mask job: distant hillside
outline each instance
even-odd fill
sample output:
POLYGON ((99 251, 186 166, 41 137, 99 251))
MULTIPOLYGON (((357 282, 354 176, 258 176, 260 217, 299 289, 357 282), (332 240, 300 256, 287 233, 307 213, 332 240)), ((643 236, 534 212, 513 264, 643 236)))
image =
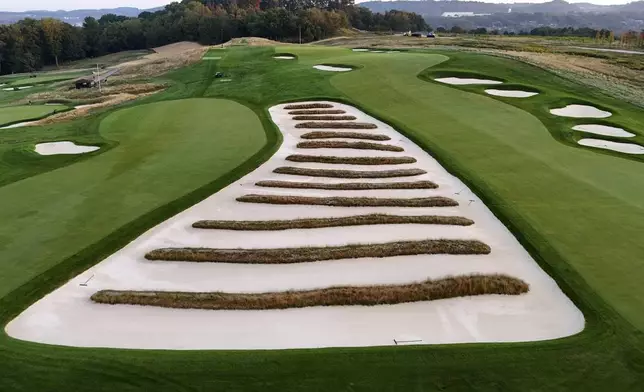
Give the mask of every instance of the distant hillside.
POLYGON ((138 16, 141 12, 148 11, 154 12, 163 8, 161 7, 146 10, 130 7, 120 7, 111 9, 84 9, 68 11, 57 11, 37 10, 21 12, 6 12, 0 11, 0 24, 10 24, 26 18, 40 19, 50 17, 62 20, 73 25, 81 25, 85 17, 91 16, 97 19, 106 14, 113 14, 123 16, 134 17, 138 16))

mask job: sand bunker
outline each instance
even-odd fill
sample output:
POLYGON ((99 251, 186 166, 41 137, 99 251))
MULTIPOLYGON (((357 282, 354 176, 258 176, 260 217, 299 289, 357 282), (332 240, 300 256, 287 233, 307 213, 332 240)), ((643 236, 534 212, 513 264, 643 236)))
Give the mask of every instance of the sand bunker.
POLYGON ((550 113, 557 116, 576 118, 605 118, 610 117, 612 113, 598 109, 596 107, 585 105, 571 104, 573 105, 568 105, 562 108, 551 109, 550 113))
POLYGON ((22 86, 20 87, 14 87, 6 88, 2 89, 5 91, 10 91, 21 90, 32 88, 34 86, 22 86))
POLYGON ((627 154, 632 154, 639 155, 644 154, 644 146, 636 144, 630 143, 624 143, 608 141, 599 139, 586 138, 578 141, 578 144, 585 146, 598 148, 610 150, 619 152, 627 154))
POLYGON ((324 65, 314 65, 313 68, 324 71, 339 72, 345 72, 353 70, 351 69, 353 68, 340 67, 324 65))
POLYGON ((282 55, 280 56, 275 56, 272 58, 279 59, 288 60, 292 60, 296 58, 293 56, 282 55))
POLYGON ((29 121, 25 122, 22 122, 10 125, 0 128, 1 129, 7 129, 23 127, 32 125, 38 122, 39 121, 29 121))
POLYGON ((36 152, 41 155, 50 155, 73 154, 81 154, 90 152, 95 151, 100 148, 96 146, 89 146, 77 145, 73 142, 67 141, 63 141, 61 142, 54 142, 42 143, 36 144, 35 149, 36 152))
POLYGON ((600 135, 618 137, 633 137, 636 135, 623 129, 610 126, 594 124, 584 124, 575 126, 571 129, 583 132, 592 133, 600 135))
MULTIPOLYGON (((7 334, 18 339, 69 346, 174 349, 269 349, 395 345, 406 336, 412 336, 416 344, 530 341, 564 337, 581 331, 585 325, 583 315, 479 198, 461 181, 448 172, 426 152, 388 125, 353 107, 335 102, 317 102, 355 117, 354 121, 376 125, 377 133, 389 136, 391 143, 403 148, 403 152, 336 149, 332 155, 346 157, 413 157, 416 161, 394 167, 427 171, 414 179, 435 182, 439 187, 412 189, 370 189, 346 190, 269 188, 255 186, 260 181, 288 180, 290 176, 273 172, 276 168, 288 165, 312 169, 357 170, 355 165, 287 161, 286 157, 303 152, 296 147, 302 134, 285 103, 269 109, 270 118, 283 135, 283 143, 270 159, 250 173, 208 198, 152 228, 109 257, 72 279, 28 308, 6 327, 7 334), (173 309, 148 306, 94 304, 89 298, 99 290, 140 290, 194 292, 256 293, 310 290, 342 286, 397 285, 462 275, 499 273, 518 278, 529 284, 529 292, 519 295, 489 295, 376 306, 316 306, 298 309, 272 310, 219 310, 173 309), (155 249, 170 247, 240 248, 247 249, 312 247, 425 240, 430 239, 478 240, 492 247, 492 254, 446 255, 412 255, 268 265, 258 264, 206 263, 145 260, 145 254, 155 249), (375 214, 462 216, 473 221, 474 225, 414 224, 365 225, 267 231, 204 229, 193 228, 191 224, 204 219, 244 221, 255 220, 283 220, 348 217, 375 214), (265 195, 290 195, 314 197, 333 197, 412 198, 442 196, 458 201, 459 205, 447 207, 337 207, 321 205, 280 205, 237 202, 236 198, 253 193, 265 195)), ((340 185, 350 181, 340 178, 309 178, 302 176, 297 180, 340 185)), ((410 181, 403 178, 368 178, 360 181, 375 184, 389 184, 410 181)), ((394 169, 384 164, 373 170, 394 169)))
POLYGON ((359 48, 355 48, 357 49, 352 49, 352 51, 357 52, 368 52, 369 50, 370 49, 359 48))
POLYGON ((492 85, 501 84, 504 82, 494 80, 484 79, 471 78, 449 77, 444 78, 436 78, 435 80, 439 82, 448 84, 453 85, 492 85))
POLYGON ((203 57, 202 60, 219 60, 223 57, 217 56, 206 56, 208 57, 203 57))
POLYGON ((517 90, 508 90, 490 89, 486 89, 485 92, 490 95, 503 97, 524 98, 531 97, 539 94, 537 92, 533 92, 517 90))

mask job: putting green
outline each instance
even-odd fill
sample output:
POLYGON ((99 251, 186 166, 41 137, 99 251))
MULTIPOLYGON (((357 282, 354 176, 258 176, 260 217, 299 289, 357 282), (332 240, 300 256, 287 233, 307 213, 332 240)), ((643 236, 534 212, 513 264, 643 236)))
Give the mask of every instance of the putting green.
POLYGON ((69 108, 65 105, 24 105, 20 106, 0 107, 0 126, 6 125, 19 122, 38 119, 46 116, 60 110, 69 108))

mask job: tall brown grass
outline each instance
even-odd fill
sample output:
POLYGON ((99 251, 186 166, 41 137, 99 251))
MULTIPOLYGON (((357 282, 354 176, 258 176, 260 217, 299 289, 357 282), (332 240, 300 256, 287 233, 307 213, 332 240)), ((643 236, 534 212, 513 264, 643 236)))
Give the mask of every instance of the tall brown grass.
POLYGON ((150 251, 144 257, 149 260, 200 262, 238 263, 247 264, 284 264, 371 257, 377 258, 410 255, 429 254, 447 254, 456 255, 489 254, 491 250, 489 246, 476 240, 436 239, 430 240, 408 241, 321 247, 276 248, 258 249, 227 249, 205 248, 161 248, 150 251))
POLYGON ((299 121, 337 121, 356 120, 356 117, 351 115, 341 115, 337 116, 331 115, 296 115, 298 116, 293 116, 292 120, 299 121))
POLYGON ((319 169, 292 167, 279 167, 273 170, 274 173, 315 177, 340 178, 390 178, 416 176, 428 173, 421 169, 414 168, 412 169, 403 169, 391 170, 371 171, 338 170, 330 169, 319 169))
POLYGON ((455 200, 440 196, 427 197, 421 198, 382 198, 360 197, 312 197, 300 196, 278 195, 266 195, 248 194, 250 195, 239 196, 236 200, 241 202, 288 205, 315 205, 345 207, 442 207, 459 206, 455 200))
POLYGON ((374 124, 368 123, 344 122, 303 122, 295 125, 295 128, 307 128, 314 129, 318 128, 339 129, 374 129, 378 127, 374 124))
POLYGON ((373 190, 396 189, 433 189, 438 188, 438 185, 430 181, 396 182, 382 182, 378 183, 366 182, 362 183, 358 182, 334 183, 323 183, 301 182, 266 180, 265 180, 256 183, 255 186, 266 187, 300 189, 314 189, 337 190, 373 190))
POLYGON ((401 152, 405 150, 401 147, 388 144, 382 144, 367 142, 358 142, 336 141, 323 140, 325 141, 309 141, 301 142, 296 145, 297 148, 308 149, 326 148, 349 149, 373 150, 384 151, 388 151, 401 152))
POLYGON ((321 131, 316 131, 302 134, 301 136, 302 139, 317 139, 340 138, 356 139, 371 140, 382 141, 391 140, 390 136, 379 134, 375 134, 352 132, 343 132, 321 131))
POLYGON ((328 156, 315 156, 294 154, 296 155, 290 155, 286 157, 286 161, 297 162, 324 163, 329 164, 339 164, 362 165, 386 165, 407 164, 416 163, 416 158, 406 156, 400 157, 350 157, 328 156))
POLYGON ((273 292, 252 294, 242 293, 208 292, 123 291, 111 290, 101 290, 91 296, 92 301, 105 304, 121 304, 154 306, 161 307, 218 310, 254 310, 299 308, 317 306, 348 306, 355 305, 366 306, 385 305, 483 295, 520 295, 529 291, 529 285, 522 280, 506 275, 498 274, 494 275, 463 275, 402 285, 346 286, 300 291, 273 292))
POLYGON ((286 220, 245 221, 203 220, 193 223, 192 227, 203 229, 235 230, 244 231, 272 231, 294 229, 308 229, 336 227, 374 225, 397 224, 427 224, 468 226, 474 223, 472 220, 458 216, 422 215, 410 215, 369 214, 365 215, 358 215, 343 217, 321 218, 310 218, 286 220))
POLYGON ((323 110, 299 110, 289 111, 288 114, 291 115, 316 115, 318 114, 323 115, 339 114, 343 114, 347 113, 343 110, 337 109, 333 109, 327 110, 321 109, 323 110))
POLYGON ((321 103, 308 103, 304 104, 291 104, 284 106, 284 109, 320 109, 333 108, 333 104, 321 103))

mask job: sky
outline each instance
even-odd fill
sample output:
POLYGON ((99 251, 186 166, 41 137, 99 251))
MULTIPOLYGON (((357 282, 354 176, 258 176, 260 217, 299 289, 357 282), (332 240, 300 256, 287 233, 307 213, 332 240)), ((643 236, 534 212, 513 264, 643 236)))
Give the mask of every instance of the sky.
MULTIPOLYGON (((151 8, 168 4, 172 0, 96 0, 89 2, 86 0, 57 0, 53 3, 49 0, 24 0, 18 1, 0 0, 0 11, 51 10, 61 10, 84 9, 90 8, 94 9, 99 8, 134 7, 144 9, 151 8)), ((579 2, 587 2, 606 5, 617 4, 622 4, 630 2, 629 0, 567 0, 572 3, 579 2)), ((507 3, 511 2, 524 3, 541 3, 545 0, 477 0, 485 2, 500 2, 507 3)))

